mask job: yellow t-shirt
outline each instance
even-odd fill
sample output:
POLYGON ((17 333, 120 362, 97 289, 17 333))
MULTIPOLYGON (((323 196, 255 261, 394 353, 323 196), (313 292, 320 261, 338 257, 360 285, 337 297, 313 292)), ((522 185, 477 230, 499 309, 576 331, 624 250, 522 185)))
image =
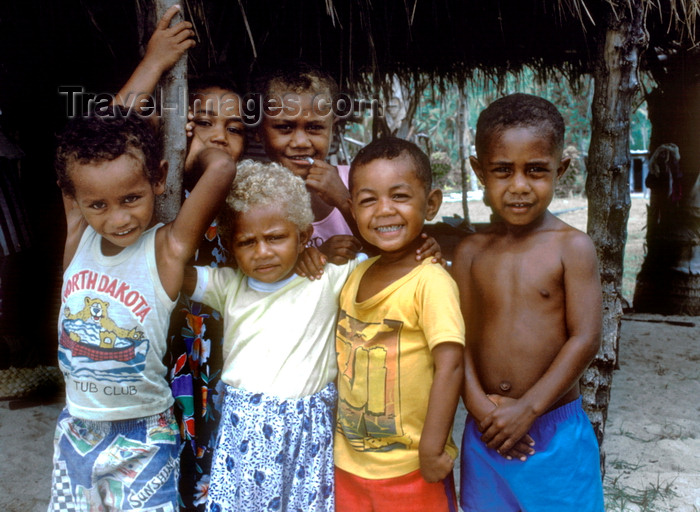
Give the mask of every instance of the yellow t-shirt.
MULTIPOLYGON (((420 469, 418 447, 425 419, 434 374, 432 349, 440 343, 455 342, 464 345, 464 326, 456 283, 442 267, 427 260, 371 298, 359 303, 355 299, 362 276, 377 258, 373 258, 360 264, 349 277, 341 293, 336 341, 339 399, 334 452, 336 466, 357 476, 374 479, 397 477, 420 469)), ((457 448, 450 436, 445 450, 453 457, 457 458, 457 448)))

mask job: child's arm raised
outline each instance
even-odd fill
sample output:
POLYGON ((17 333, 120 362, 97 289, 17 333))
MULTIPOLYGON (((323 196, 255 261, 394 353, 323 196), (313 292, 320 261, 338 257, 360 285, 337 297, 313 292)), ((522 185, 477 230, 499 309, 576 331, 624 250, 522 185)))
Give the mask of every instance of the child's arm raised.
POLYGON ((428 407, 419 447, 420 467, 423 478, 428 482, 437 482, 443 479, 452 471, 454 462, 451 456, 444 450, 453 422, 459 398, 463 374, 463 348, 459 343, 447 342, 436 346, 432 351, 434 361, 435 371, 429 398, 428 407))
POLYGON ((491 448, 506 452, 529 430, 535 419, 543 414, 576 385, 581 376, 599 349, 602 318, 602 298, 595 247, 587 235, 571 230, 562 244, 564 303, 568 338, 547 370, 531 388, 518 399, 503 404, 486 416, 480 424, 480 429, 483 433, 482 440, 491 448))
POLYGON ((180 210, 176 218, 158 231, 156 239, 157 263, 162 284, 170 297, 174 299, 182 286, 184 268, 196 250, 206 230, 216 216, 229 191, 236 174, 236 164, 228 154, 220 149, 208 148, 199 153, 195 161, 195 167, 205 169, 201 177, 180 210))
POLYGON ((149 40, 145 54, 127 82, 117 94, 115 98, 115 103, 130 109, 134 106, 139 110, 144 107, 144 100, 150 98, 162 74, 172 67, 186 50, 194 46, 196 42, 191 38, 194 34, 191 23, 183 20, 172 27, 169 26, 172 19, 180 10, 180 5, 174 5, 167 10, 159 21, 153 34, 149 40))
POLYGON ((72 260, 76 252, 82 236, 88 224, 81 213, 76 203, 74 198, 69 196, 64 193, 62 196, 63 200, 67 231, 63 259, 63 269, 65 270, 72 260))

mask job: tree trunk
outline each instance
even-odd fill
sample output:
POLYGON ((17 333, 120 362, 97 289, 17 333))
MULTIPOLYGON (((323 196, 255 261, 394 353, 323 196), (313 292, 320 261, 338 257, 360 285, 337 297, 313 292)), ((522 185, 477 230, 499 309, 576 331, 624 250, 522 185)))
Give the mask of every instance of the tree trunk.
POLYGON ((647 225, 647 253, 636 283, 634 301, 635 310, 654 313, 700 315, 700 145, 697 140, 700 129, 700 75, 696 72, 700 63, 700 55, 690 51, 682 51, 668 55, 651 69, 658 86, 647 98, 652 131, 650 148, 653 152, 647 184, 651 194, 647 225))
POLYGON ((458 111, 457 122, 459 138, 459 152, 462 198, 462 204, 465 227, 471 227, 468 203, 468 193, 470 189, 470 180, 471 166, 468 161, 471 143, 471 138, 468 123, 469 114, 467 98, 463 86, 458 86, 458 111))
MULTIPOLYGON (((188 103, 187 80, 187 54, 185 53, 171 69, 162 77, 160 82, 161 128, 163 147, 163 157, 169 164, 165 193, 158 197, 156 208, 156 215, 159 221, 164 222, 172 221, 179 211, 182 199, 182 182, 187 143, 185 129, 187 118, 188 103)), ((178 0, 156 0, 156 16, 159 20, 168 8, 175 4, 178 0)), ((181 14, 177 14, 172 20, 171 25, 175 25, 182 20, 181 14)))
POLYGON ((616 16, 611 13, 604 33, 599 39, 599 55, 594 68, 595 87, 592 108, 592 132, 589 152, 586 188, 588 200, 588 232, 596 245, 603 293, 603 325, 601 349, 581 379, 584 406, 593 425, 601 448, 601 470, 604 470, 605 456, 602 445, 609 402, 613 371, 616 367, 622 312, 621 289, 626 228, 630 206, 629 183, 630 158, 629 153, 630 118, 633 96, 638 86, 637 77, 639 54, 647 43, 643 29, 641 0, 630 0, 628 7, 617 10, 616 16))

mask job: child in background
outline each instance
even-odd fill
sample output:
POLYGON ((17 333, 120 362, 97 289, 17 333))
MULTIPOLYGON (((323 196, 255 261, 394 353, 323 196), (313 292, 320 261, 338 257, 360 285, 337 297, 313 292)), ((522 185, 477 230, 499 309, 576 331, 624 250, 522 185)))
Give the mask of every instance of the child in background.
POLYGON ((483 186, 488 201, 497 219, 488 231, 468 235, 457 248, 452 269, 460 290, 462 309, 468 333, 465 354, 465 403, 469 413, 463 440, 461 466, 461 504, 464 511, 506 511, 599 512, 604 509, 598 446, 592 427, 581 406, 578 380, 600 347, 601 293, 595 249, 589 237, 556 218, 548 210, 556 184, 570 162, 562 157, 565 123, 554 105, 536 96, 515 94, 497 100, 481 113, 477 123, 476 154, 470 161, 483 186))
POLYGON ((350 176, 353 215, 362 236, 379 250, 380 255, 361 263, 348 280, 341 294, 336 346, 338 365, 338 416, 335 441, 336 493, 337 511, 397 510, 421 512, 456 510, 456 499, 452 470, 457 450, 450 433, 462 383, 464 331, 456 285, 445 269, 426 261, 416 262, 415 252, 422 242, 420 236, 424 221, 432 219, 440 207, 442 196, 440 189, 431 189, 432 177, 428 157, 415 145, 402 139, 381 138, 362 149, 353 161, 350 176))
MULTIPOLYGON (((209 475, 221 410, 223 385, 220 380, 223 363, 221 349, 223 341, 223 323, 220 313, 182 295, 172 315, 168 337, 170 341, 166 362, 170 369, 169 374, 172 391, 178 406, 176 413, 180 426, 183 443, 179 489, 182 510, 204 510, 209 486, 209 475)), ((183 187, 186 195, 196 185, 199 176, 193 167, 193 157, 203 148, 218 148, 228 153, 234 161, 238 161, 245 147, 245 130, 240 111, 240 99, 234 82, 224 74, 212 73, 188 79, 190 120, 188 127, 188 150, 185 163, 183 187)), ((131 105, 140 93, 151 95, 161 75, 169 69, 187 49, 193 46, 191 24, 183 21, 170 28, 169 23, 180 8, 176 5, 167 10, 150 39, 144 57, 118 95, 117 100, 131 105)), ((217 266, 226 264, 227 252, 220 244, 215 221, 206 232, 190 264, 217 266)))
POLYGON ((297 63, 288 69, 280 69, 253 80, 254 92, 262 95, 262 119, 256 136, 263 145, 266 155, 273 161, 279 163, 304 180, 310 193, 314 220, 313 244, 317 247, 327 244, 336 247, 332 252, 339 255, 345 254, 349 260, 361 249, 361 244, 354 235, 351 226, 356 225, 350 212, 347 185, 348 166, 336 167, 326 162, 331 143, 336 118, 331 108, 332 101, 338 98, 339 90, 337 83, 331 76, 321 70, 302 63, 297 63))
MULTIPOLYGON (((262 119, 256 134, 270 160, 281 164, 303 179, 310 193, 312 208, 314 215, 312 244, 329 257, 329 261, 340 264, 352 259, 363 246, 350 210, 349 201, 350 196, 347 187, 349 166, 335 167, 326 161, 331 145, 336 117, 331 105, 339 99, 339 88, 335 80, 328 74, 319 69, 304 63, 296 63, 293 67, 279 69, 259 77, 253 81, 253 92, 262 95, 262 119)), ((436 260, 441 258, 436 241, 423 233, 424 244, 416 250, 416 258, 419 262, 428 253, 436 253, 436 260)), ((365 247, 365 252, 376 252, 372 247, 365 247)))
POLYGON ((164 225, 154 222, 155 197, 164 191, 167 163, 160 160, 160 145, 149 121, 137 115, 125 117, 115 110, 113 115, 72 118, 60 138, 56 160, 57 180, 63 192, 67 223, 61 312, 59 318, 59 365, 65 377, 67 406, 59 417, 55 439, 53 483, 50 511, 67 507, 82 510, 177 510, 179 435, 172 411, 173 399, 165 377, 164 357, 169 319, 183 281, 184 268, 217 211, 236 172, 235 162, 226 153, 212 148, 199 153, 193 164, 204 173, 174 221, 164 225))
POLYGON ((339 293, 347 277, 357 263, 354 259, 344 266, 328 265, 320 279, 308 280, 294 274, 294 269, 312 234, 313 215, 309 196, 303 181, 278 164, 246 161, 239 166, 238 175, 219 218, 219 227, 223 241, 232 254, 237 268, 198 267, 188 274, 183 291, 223 313, 225 329, 223 381, 226 385, 223 413, 212 470, 208 510, 215 511, 279 510, 334 511, 333 450, 334 411, 337 395, 334 382, 337 374, 333 341, 339 293))

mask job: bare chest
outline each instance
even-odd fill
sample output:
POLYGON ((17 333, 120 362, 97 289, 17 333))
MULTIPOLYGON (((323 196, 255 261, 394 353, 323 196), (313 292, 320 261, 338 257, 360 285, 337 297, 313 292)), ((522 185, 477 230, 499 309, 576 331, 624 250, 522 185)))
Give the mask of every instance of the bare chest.
POLYGON ((486 249, 473 259, 471 271, 472 282, 481 298, 497 301, 522 300, 530 300, 545 304, 550 302, 561 301, 563 296, 564 268, 561 259, 556 252, 540 246, 537 250, 516 250, 501 248, 506 250, 486 249))

